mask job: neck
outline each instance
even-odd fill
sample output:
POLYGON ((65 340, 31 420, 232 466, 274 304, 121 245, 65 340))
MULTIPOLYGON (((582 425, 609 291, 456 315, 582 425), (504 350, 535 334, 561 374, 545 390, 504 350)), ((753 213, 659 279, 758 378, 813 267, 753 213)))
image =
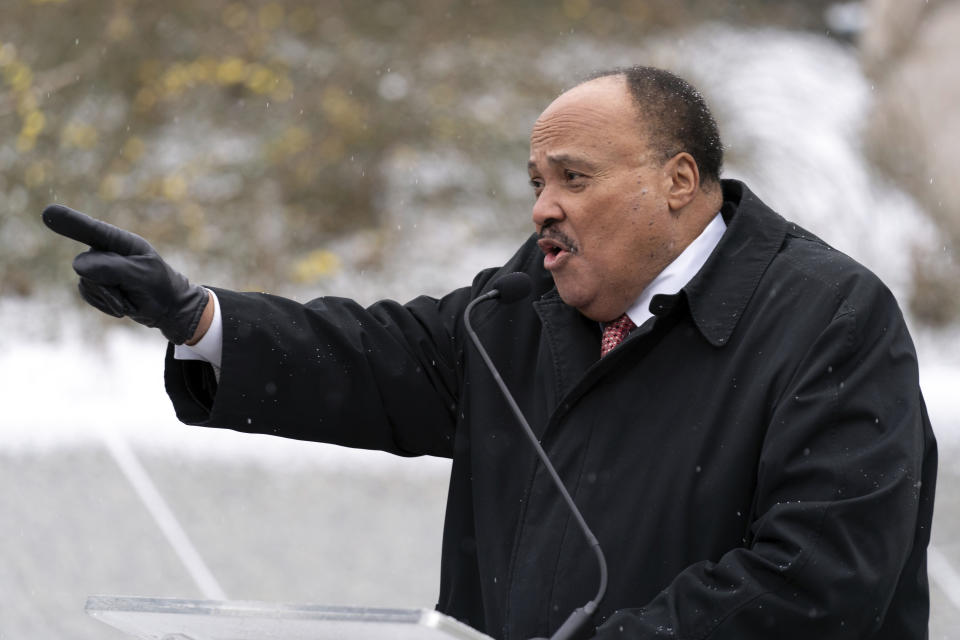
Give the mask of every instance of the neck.
POLYGON ((700 235, 714 217, 721 209, 723 202, 722 190, 719 183, 705 185, 701 185, 693 199, 685 206, 676 212, 680 228, 678 247, 675 258, 700 235))

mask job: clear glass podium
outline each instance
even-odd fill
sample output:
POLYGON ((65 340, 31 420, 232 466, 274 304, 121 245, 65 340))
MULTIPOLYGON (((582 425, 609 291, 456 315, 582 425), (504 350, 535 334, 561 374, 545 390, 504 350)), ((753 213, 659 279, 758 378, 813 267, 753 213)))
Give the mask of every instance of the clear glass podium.
POLYGON ((491 640, 489 637, 454 619, 432 610, 341 607, 271 603, 247 601, 219 601, 117 596, 89 596, 85 611, 94 618, 142 640, 377 640, 491 640))

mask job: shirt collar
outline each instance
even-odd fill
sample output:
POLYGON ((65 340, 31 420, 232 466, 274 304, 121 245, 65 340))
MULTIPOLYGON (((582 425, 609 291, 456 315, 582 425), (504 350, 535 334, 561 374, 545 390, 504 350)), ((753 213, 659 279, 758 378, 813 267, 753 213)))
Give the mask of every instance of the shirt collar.
POLYGON ((719 211, 694 241, 689 244, 680 255, 658 274, 626 312, 637 327, 654 315, 650 310, 650 304, 654 296, 676 294, 699 272, 719 242, 727 227, 722 215, 719 211))

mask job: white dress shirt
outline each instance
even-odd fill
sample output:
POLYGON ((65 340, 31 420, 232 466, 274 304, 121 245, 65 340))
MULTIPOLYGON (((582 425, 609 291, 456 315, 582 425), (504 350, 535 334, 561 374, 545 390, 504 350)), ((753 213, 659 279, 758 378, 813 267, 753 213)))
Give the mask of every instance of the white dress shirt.
POLYGON ((209 362, 214 368, 216 377, 219 381, 222 356, 222 339, 223 333, 221 312, 218 298, 214 292, 210 291, 214 306, 214 314, 210 326, 205 334, 196 344, 189 346, 185 344, 174 346, 174 358, 182 360, 199 360, 209 362))
POLYGON ((654 296, 661 294, 669 295, 676 294, 697 274, 719 242, 727 227, 719 211, 697 238, 647 286, 626 313, 637 327, 654 315, 648 309, 654 296))

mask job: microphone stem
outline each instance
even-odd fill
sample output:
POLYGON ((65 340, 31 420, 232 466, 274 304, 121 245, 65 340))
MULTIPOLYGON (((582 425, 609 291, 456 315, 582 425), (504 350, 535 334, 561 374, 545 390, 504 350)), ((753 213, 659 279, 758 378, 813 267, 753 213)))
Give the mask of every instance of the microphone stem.
MULTIPOLYGON (((598 541, 590 529, 563 482, 496 368, 472 327, 470 320, 470 314, 474 306, 480 302, 498 297, 499 291, 494 289, 467 304, 464 314, 465 325, 469 336, 477 349, 517 419, 534 448, 541 462, 551 476, 558 489, 596 555, 600 570, 600 584, 596 597, 581 608, 588 616, 593 613, 605 594, 607 583, 607 566, 604 555, 598 541)), ((565 623, 554 637, 555 638, 568 627, 565 623)), ((572 630, 564 635, 572 635, 572 630)), ((577 609, 571 618, 577 615, 577 609)))

